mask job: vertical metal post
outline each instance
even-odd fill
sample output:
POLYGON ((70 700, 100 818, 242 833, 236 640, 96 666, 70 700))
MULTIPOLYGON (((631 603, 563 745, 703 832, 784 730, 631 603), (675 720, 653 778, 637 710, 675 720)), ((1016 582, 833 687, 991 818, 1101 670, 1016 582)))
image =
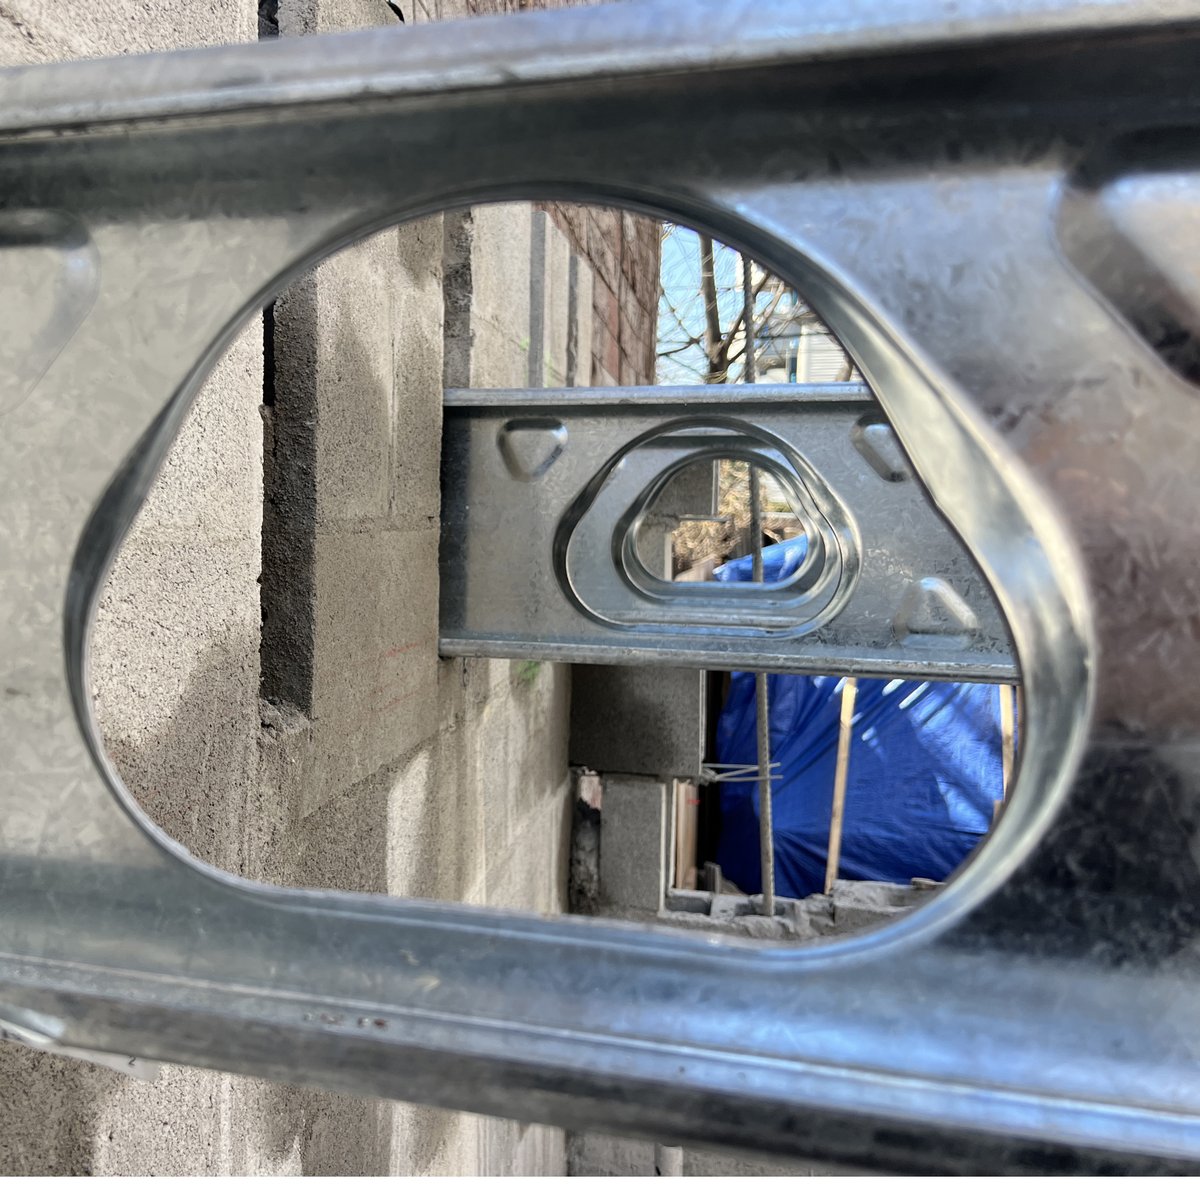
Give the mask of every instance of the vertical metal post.
POLYGON ((771 761, 769 718, 768 674, 756 673, 757 727, 758 732, 759 820, 761 873, 762 877, 762 915, 774 915, 775 905, 771 761))
MULTIPOLYGON (((759 808, 760 856, 762 883, 762 915, 774 916, 775 909, 774 864, 769 693, 769 675, 759 671, 756 675, 756 711, 759 808)), ((753 581, 762 584, 764 576, 762 556, 762 520, 759 473, 756 467, 750 466, 751 520, 753 531, 753 581)))
POLYGON ((857 688, 857 679, 847 677, 843 682, 838 743, 826 870, 825 893, 830 895, 838 875, 846 790, 848 777, 848 765, 857 688))
MULTIPOLYGON (((768 674, 759 671, 756 675, 756 715, 759 804, 760 862, 762 885, 761 915, 773 916, 775 912, 775 894, 769 699, 768 674)), ((745 344, 743 355, 743 383, 756 382, 754 303, 751 259, 742 255, 743 288, 743 325, 745 344)), ((751 464, 749 474, 753 577, 755 583, 763 583, 761 486, 758 468, 751 464)))

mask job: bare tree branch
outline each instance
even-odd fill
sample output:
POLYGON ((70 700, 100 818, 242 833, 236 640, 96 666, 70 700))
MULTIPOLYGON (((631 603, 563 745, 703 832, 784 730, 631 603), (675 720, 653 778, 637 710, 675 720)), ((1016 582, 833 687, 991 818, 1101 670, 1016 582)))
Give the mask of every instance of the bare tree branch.
POLYGON ((699 339, 694 339, 672 347, 664 348, 660 347, 658 352, 660 356, 669 356, 681 353, 685 351, 696 347, 699 343, 699 339))
POLYGON ((713 240, 709 235, 699 234, 701 264, 701 291, 705 320, 705 347, 709 364, 707 376, 710 383, 723 383, 727 380, 728 371, 720 325, 720 317, 716 283, 713 240))
MULTIPOLYGON (((686 232, 688 249, 671 257, 671 267, 660 280, 660 326, 659 357, 675 371, 685 370, 710 384, 729 383, 733 367, 739 367, 741 379, 753 380, 754 367, 748 360, 746 329, 748 320, 758 335, 773 339, 800 326, 826 333, 816 313, 782 280, 755 263, 746 268, 744 257, 706 235, 664 224, 663 239, 686 232), (731 261, 734 256, 743 263, 738 286, 731 286, 731 261)), ((848 358, 839 372, 838 379, 849 380, 855 367, 848 358)))
MULTIPOLYGON (((675 324, 682 333, 689 338, 693 337, 692 333, 683 320, 676 308, 668 298, 663 293, 661 300, 675 324)), ((694 336, 694 344, 699 344, 703 339, 703 334, 694 336)))

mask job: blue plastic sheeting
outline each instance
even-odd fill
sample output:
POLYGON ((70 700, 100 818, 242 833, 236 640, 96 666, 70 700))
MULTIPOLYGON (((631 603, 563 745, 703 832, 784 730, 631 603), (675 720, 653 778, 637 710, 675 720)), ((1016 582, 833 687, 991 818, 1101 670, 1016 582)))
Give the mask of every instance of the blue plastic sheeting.
MULTIPOLYGON (((906 883, 917 876, 941 881, 962 863, 991 824, 994 803, 1002 798, 1000 695, 996 685, 863 679, 859 681, 849 759, 839 878, 906 883)), ((830 677, 779 675, 769 677, 771 759, 780 763, 772 793, 777 895, 803 897, 824 889, 843 680, 830 677)), ((748 894, 761 892, 757 783, 728 783, 720 785, 721 827, 717 858, 724 874, 748 894)), ((757 760, 755 682, 753 673, 735 673, 719 724, 716 750, 720 763, 747 764, 757 760)), ((790 575, 804 558, 803 538, 764 549, 764 577, 768 582, 790 575)), ((750 579, 750 557, 725 564, 715 572, 724 583, 750 579)))

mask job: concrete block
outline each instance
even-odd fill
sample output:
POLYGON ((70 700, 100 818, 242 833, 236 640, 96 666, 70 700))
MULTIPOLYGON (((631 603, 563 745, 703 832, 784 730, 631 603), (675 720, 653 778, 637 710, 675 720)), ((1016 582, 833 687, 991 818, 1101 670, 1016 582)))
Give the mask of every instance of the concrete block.
POLYGON ((488 846, 485 830, 485 811, 490 797, 482 775, 480 757, 472 743, 472 729, 465 725, 449 734, 439 734, 436 740, 439 788, 424 804, 429 813, 427 820, 432 827, 439 864, 436 890, 430 893, 434 898, 477 904, 486 904, 486 879, 488 846))
POLYGON ((464 749, 461 736, 443 734, 424 746, 389 777, 387 868, 389 890, 392 894, 448 901, 467 900, 482 902, 482 883, 485 867, 485 842, 483 830, 483 802, 475 757, 464 749))
POLYGON ((261 318, 255 317, 219 360, 197 396, 139 516, 139 529, 164 534, 171 532, 204 539, 242 538, 262 525, 262 416, 263 340, 261 318))
MULTIPOLYGON (((458 254, 468 253, 469 313, 469 362, 465 382, 450 386, 497 387, 524 387, 528 382, 530 267, 532 224, 530 207, 526 204, 478 205, 456 233, 465 230, 466 246, 459 248, 458 254)), ((457 293, 464 281, 461 269, 452 273, 448 268, 445 278, 446 292, 457 293)), ((461 307, 461 298, 454 294, 447 299, 447 322, 452 308, 461 307)), ((455 266, 462 267, 461 257, 455 259, 455 266)))
POLYGON ((288 1174, 336 1176, 378 1175, 387 1171, 390 1151, 390 1128, 395 1104, 374 1098, 326 1093, 247 1081, 235 1091, 229 1122, 236 1155, 243 1144, 251 1151, 262 1145, 284 1160, 285 1170, 261 1170, 246 1164, 232 1174, 288 1174))
POLYGON ((386 7, 371 0, 339 0, 332 2, 325 0, 278 0, 278 28, 281 36, 294 36, 343 31, 394 23, 395 18, 386 7))
POLYGON ((393 782, 391 772, 385 769, 300 814, 293 809, 286 831, 285 859, 288 885, 340 890, 384 893, 389 890, 389 866, 386 852, 389 824, 389 804, 393 782))
POLYGON ((509 714, 509 744, 524 767, 517 778, 513 806, 515 823, 520 823, 528 816, 532 804, 540 803, 534 798, 551 794, 561 796, 568 783, 568 743, 572 668, 566 664, 550 663, 517 664, 510 699, 506 707, 509 714))
POLYGON ((83 1175, 93 1173, 96 1138, 96 1113, 106 1094, 118 1086, 118 1076, 108 1069, 77 1060, 60 1058, 5 1041, 0 1043, 0 1127, 5 1133, 0 1139, 0 1175, 17 1177, 52 1174, 83 1175))
POLYGON ((181 7, 160 19, 149 18, 144 5, 133 0, 112 0, 92 6, 55 4, 47 0, 19 0, 5 4, 0 24, 0 65, 28 64, 135 53, 254 40, 257 29, 256 10, 239 0, 214 0, 202 6, 181 7))
POLYGON ((672 541, 675 525, 674 521, 661 519, 655 512, 644 518, 637 531, 636 546, 638 556, 646 567, 660 579, 667 580, 672 577, 672 541))
POLYGON ((549 231, 553 226, 552 218, 544 211, 533 211, 531 221, 530 292, 528 358, 528 384, 532 387, 551 386, 546 377, 546 323, 549 285, 547 256, 549 231))
POLYGON ((628 913, 658 914, 665 898, 668 819, 667 786, 661 782, 641 776, 613 774, 605 778, 601 828, 600 899, 602 907, 628 913))
MULTIPOLYGON (((595 1133, 571 1133, 567 1140, 568 1174, 572 1176, 629 1177, 651 1177, 656 1175, 654 1142, 595 1133)), ((871 1175, 876 1173, 800 1159, 750 1158, 721 1153, 683 1148, 683 1175, 687 1177, 710 1176, 745 1177, 793 1177, 871 1175)))
POLYGON ((468 1114, 408 1104, 391 1105, 388 1138, 390 1149, 384 1174, 426 1176, 486 1173, 480 1154, 481 1128, 492 1124, 492 1120, 468 1114))
POLYGON ((529 355, 528 365, 530 386, 561 387, 566 383, 570 316, 570 250, 566 237, 558 228, 549 214, 542 210, 532 213, 531 236, 531 273, 529 355))
POLYGON ((437 527, 440 511, 440 454, 443 360, 442 264, 443 240, 442 218, 438 216, 402 225, 397 231, 398 256, 393 281, 391 328, 395 377, 391 443, 389 517, 393 526, 412 530, 437 527))
POLYGON ((654 1142, 588 1132, 568 1134, 567 1145, 568 1176, 617 1177, 629 1178, 654 1176, 655 1172, 654 1142))
POLYGON ((121 551, 101 601, 92 647, 92 693, 107 750, 132 793, 153 820, 194 853, 218 866, 236 871, 241 825, 255 771, 258 697, 258 539, 253 536, 216 542, 161 537, 145 522, 121 551))
POLYGON ((278 1109, 278 1086, 167 1065, 153 1084, 118 1076, 97 1107, 94 1172, 111 1176, 144 1173, 151 1162, 157 1175, 270 1175, 295 1176, 304 1173, 298 1133, 279 1139, 276 1129, 264 1130, 262 1093, 276 1093, 273 1109, 278 1109))
POLYGON ((445 850, 438 853, 463 860, 457 876, 472 888, 459 894, 470 901, 536 911, 562 911, 565 904, 566 819, 569 778, 566 762, 566 720, 571 669, 561 665, 516 663, 502 660, 464 660, 443 674, 443 687, 457 695, 441 703, 455 712, 457 724, 441 729, 438 736, 439 757, 442 764, 438 795, 444 808, 471 813, 472 831, 479 831, 479 854, 445 850), (559 853, 542 848, 546 836, 564 848, 559 853))
POLYGON ((261 602, 262 610, 261 666, 263 695, 272 701, 287 704, 306 714, 311 713, 314 660, 313 613, 317 495, 316 442, 319 413, 315 330, 318 307, 317 275, 311 272, 277 298, 270 310, 268 331, 275 370, 264 397, 264 433, 261 602))
POLYGON ((275 304, 274 459, 267 486, 263 675, 266 694, 314 721, 304 737, 292 737, 276 778, 301 789, 303 813, 409 753, 437 727, 438 707, 425 702, 438 688, 436 616, 441 388, 441 219, 433 218, 382 234, 325 263, 275 304))
POLYGON ((506 856, 489 856, 485 901, 491 907, 512 911, 529 911, 547 915, 562 913, 566 908, 566 863, 564 847, 568 832, 569 808, 565 789, 558 789, 542 796, 538 807, 514 833, 506 856))
POLYGON ((566 379, 566 385, 572 387, 590 387, 592 380, 593 327, 594 317, 593 305, 594 289, 593 271, 578 255, 570 255, 568 292, 569 298, 566 379))
POLYGON ((505 858, 510 848, 516 846, 517 823, 514 819, 515 792, 524 782, 514 777, 513 764, 521 761, 519 745, 514 744, 515 720, 509 705, 501 701, 476 710, 464 728, 467 750, 476 757, 478 764, 475 781, 482 799, 484 844, 486 861, 484 903, 495 904, 496 878, 502 879, 519 872, 526 863, 527 847, 518 847, 512 860, 505 858))
MULTIPOLYGON (((330 573, 319 561, 316 536, 356 535, 387 526, 397 531, 435 533, 440 506, 439 463, 441 395, 441 221, 435 218, 386 233, 323 264, 277 301, 274 310, 275 405, 267 412, 270 424, 263 575, 263 674, 265 695, 312 715, 319 647, 313 594, 330 573)), ((436 557, 422 569, 436 574, 436 557)))
POLYGON ((547 680, 519 683, 513 694, 503 693, 464 713, 457 726, 443 727, 404 764, 380 773, 380 785, 390 789, 388 816, 388 890, 395 894, 490 904, 512 909, 558 912, 564 909, 566 815, 569 780, 566 769, 564 689, 568 686, 569 668, 544 666, 547 680))
MULTIPOLYGON (((318 420, 316 442, 316 516, 319 527, 360 528, 364 523, 388 515, 391 496, 391 448, 393 428, 395 369, 393 363, 393 299, 398 252, 396 231, 386 231, 325 261, 315 269, 316 317, 313 329, 296 332, 315 341, 318 420)), ((298 360, 286 343, 275 348, 280 373, 286 375, 289 365, 308 371, 310 364, 307 354, 298 360)))
POLYGON ((697 462, 678 472, 660 494, 652 511, 658 517, 676 522, 685 517, 714 515, 717 511, 716 463, 710 460, 697 462))
POLYGON ((429 702, 438 687, 437 636, 437 531, 377 530, 354 534, 319 534, 316 541, 315 604, 316 649, 312 713, 316 734, 316 755, 325 765, 322 792, 330 796, 375 773, 382 766, 403 756, 435 731, 439 707, 429 702))
POLYGON ((565 1164, 566 1134, 562 1130, 540 1125, 529 1125, 506 1121, 488 1121, 484 1128, 480 1156, 485 1163, 504 1164, 498 1174, 510 1177, 523 1178, 545 1173, 546 1162, 565 1164))
POLYGON ((570 763, 606 774, 612 772, 667 778, 694 778, 700 773, 705 711, 705 674, 698 670, 681 668, 576 665, 573 672, 570 742, 570 763))

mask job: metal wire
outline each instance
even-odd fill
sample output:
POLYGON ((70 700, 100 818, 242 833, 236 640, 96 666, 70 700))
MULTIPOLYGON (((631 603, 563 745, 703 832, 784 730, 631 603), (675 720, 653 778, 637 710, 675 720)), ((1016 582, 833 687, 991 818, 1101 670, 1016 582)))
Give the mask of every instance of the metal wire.
POLYGON ((704 783, 732 783, 757 782, 764 777, 777 782, 784 777, 776 770, 782 765, 779 761, 768 763, 769 772, 764 775, 759 763, 741 764, 701 763, 700 778, 704 783))

